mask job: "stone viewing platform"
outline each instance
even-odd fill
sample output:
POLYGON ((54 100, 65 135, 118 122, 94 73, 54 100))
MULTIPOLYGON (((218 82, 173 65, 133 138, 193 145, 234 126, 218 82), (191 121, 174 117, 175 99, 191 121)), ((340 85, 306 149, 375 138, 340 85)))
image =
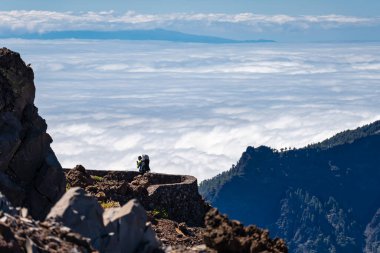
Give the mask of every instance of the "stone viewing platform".
POLYGON ((92 195, 98 198, 99 202, 117 204, 122 205, 134 198, 138 199, 145 209, 154 211, 178 222, 185 222, 190 225, 203 225, 204 216, 209 208, 202 199, 198 191, 197 179, 195 177, 186 175, 173 175, 157 173, 148 173, 142 174, 135 171, 117 171, 95 170, 86 170, 83 166, 79 165, 72 169, 64 169, 67 179, 68 187, 78 186, 83 188, 92 195))

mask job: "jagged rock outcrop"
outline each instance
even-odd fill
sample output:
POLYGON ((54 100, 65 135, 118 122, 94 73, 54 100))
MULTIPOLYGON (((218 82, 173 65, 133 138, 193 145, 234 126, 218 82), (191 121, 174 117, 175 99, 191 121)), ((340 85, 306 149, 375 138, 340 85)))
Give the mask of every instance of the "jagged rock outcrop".
POLYGON ((92 246, 101 252, 132 253, 137 251, 141 253, 149 253, 159 248, 159 242, 149 223, 147 223, 147 216, 143 207, 135 200, 130 201, 122 207, 109 209, 105 213, 96 200, 96 199, 85 193, 83 189, 78 187, 74 187, 67 192, 51 210, 47 217, 48 220, 59 222, 85 237, 90 239, 92 246))
POLYGON ((69 171, 66 175, 67 179, 70 183, 70 187, 78 187, 85 188, 86 186, 94 184, 94 181, 88 173, 87 174, 85 168, 81 165, 77 165, 76 167, 69 171))
POLYGON ((9 200, 15 206, 24 206, 28 208, 32 217, 39 219, 43 219, 52 207, 64 193, 65 189, 65 178, 60 164, 50 146, 52 140, 50 136, 46 133, 47 127, 45 120, 40 117, 38 113, 38 109, 34 106, 35 91, 33 70, 23 62, 19 54, 5 48, 1 48, 0 51, 0 190, 9 200))
POLYGON ((243 253, 257 253, 261 252, 282 253, 287 253, 288 251, 285 241, 278 238, 270 239, 268 230, 263 230, 252 225, 245 227, 239 222, 234 220, 230 220, 224 215, 220 214, 217 209, 213 208, 207 214, 205 220, 206 230, 204 234, 204 240, 206 245, 220 253, 226 252, 243 253))

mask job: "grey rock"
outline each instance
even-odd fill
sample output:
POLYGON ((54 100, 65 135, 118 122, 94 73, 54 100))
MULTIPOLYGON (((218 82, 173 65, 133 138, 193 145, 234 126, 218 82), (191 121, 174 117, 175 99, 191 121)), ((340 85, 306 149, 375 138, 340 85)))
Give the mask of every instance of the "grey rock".
POLYGON ((74 231, 90 239, 93 246, 98 250, 102 250, 103 244, 102 239, 107 235, 103 223, 103 211, 96 199, 85 193, 85 191, 77 186, 69 190, 57 203, 51 210, 46 219, 52 219, 58 222, 60 222, 74 231))
POLYGON ((139 249, 139 252, 151 252, 155 249, 157 249, 159 244, 154 232, 149 225, 146 225, 147 219, 146 210, 139 204, 137 200, 132 200, 120 208, 112 208, 105 211, 103 218, 109 237, 105 248, 105 252, 126 253, 132 253, 139 249))

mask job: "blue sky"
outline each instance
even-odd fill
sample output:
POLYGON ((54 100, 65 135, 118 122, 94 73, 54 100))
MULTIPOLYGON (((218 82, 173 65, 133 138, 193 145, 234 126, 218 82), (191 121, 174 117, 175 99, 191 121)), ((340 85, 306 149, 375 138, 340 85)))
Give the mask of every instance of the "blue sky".
POLYGON ((250 12, 262 14, 311 15, 318 15, 335 14, 361 16, 378 16, 380 12, 380 1, 376 0, 277 0, 158 0, 114 0, 110 1, 98 0, 72 0, 60 1, 38 0, 2 0, 0 10, 39 10, 62 11, 102 11, 107 10, 130 11, 131 10, 142 13, 161 13, 184 12, 212 12, 233 13, 250 12))

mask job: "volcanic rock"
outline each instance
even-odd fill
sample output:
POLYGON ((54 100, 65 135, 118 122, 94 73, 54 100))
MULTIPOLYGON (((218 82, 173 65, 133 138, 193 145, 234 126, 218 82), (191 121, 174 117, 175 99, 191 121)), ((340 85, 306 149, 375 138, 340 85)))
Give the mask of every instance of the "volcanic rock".
POLYGON ((102 237, 107 234, 103 224, 103 210, 98 203, 96 199, 85 193, 83 189, 78 187, 74 187, 69 190, 57 203, 51 210, 46 219, 51 219, 62 223, 76 232, 86 237, 91 239, 92 245, 99 250, 102 248, 102 237))
POLYGON ((61 167, 50 145, 52 141, 51 137, 46 133, 47 127, 45 120, 40 117, 38 113, 38 109, 34 106, 35 91, 33 70, 23 62, 19 54, 5 48, 1 48, 0 51, 0 190, 9 200, 15 206, 24 206, 28 208, 31 215, 37 219, 43 219, 52 207, 64 193, 65 189, 65 178, 61 167))
POLYGON ((147 216, 143 207, 135 200, 131 200, 125 205, 119 208, 110 208, 103 212, 103 210, 95 198, 86 193, 82 188, 77 187, 73 187, 65 194, 51 210, 47 217, 49 221, 59 222, 85 237, 90 239, 92 246, 101 252, 129 252, 134 253, 138 248, 141 253, 147 253, 151 252, 159 247, 158 240, 147 221, 147 216))
POLYGON ((118 252, 133 253, 140 247, 139 252, 150 252, 159 247, 158 240, 150 225, 146 225, 147 217, 145 210, 136 200, 131 200, 125 206, 118 208, 110 208, 106 210, 103 216, 105 226, 107 231, 110 236, 110 240, 106 247, 106 252, 118 252))
POLYGON ((81 252, 85 253, 96 252, 96 250, 91 246, 90 241, 79 234, 75 233, 69 228, 50 220, 41 222, 33 220, 28 214, 27 208, 13 208, 2 194, 0 192, 0 253, 17 253, 26 252, 41 253, 50 252, 54 253, 71 252, 81 252))
POLYGON ((86 186, 91 185, 95 182, 94 181, 86 172, 85 169, 82 165, 78 165, 68 172, 66 176, 68 181, 70 182, 70 186, 73 187, 77 187, 86 188, 86 186))
POLYGON ((269 238, 269 232, 258 228, 252 225, 245 227, 239 222, 234 220, 230 220, 224 215, 220 214, 217 209, 213 208, 206 215, 205 221, 206 229, 204 236, 204 240, 207 246, 221 253, 226 252, 256 253, 263 252, 284 253, 288 252, 286 244, 282 239, 275 238, 273 240, 269 238))

